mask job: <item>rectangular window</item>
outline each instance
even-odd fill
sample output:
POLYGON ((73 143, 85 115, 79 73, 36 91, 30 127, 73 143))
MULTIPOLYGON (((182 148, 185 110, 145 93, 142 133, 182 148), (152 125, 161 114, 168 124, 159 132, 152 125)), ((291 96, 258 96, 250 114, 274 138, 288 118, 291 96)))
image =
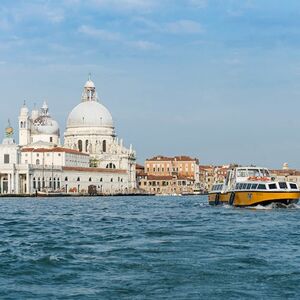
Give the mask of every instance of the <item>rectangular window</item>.
POLYGON ((251 184, 247 184, 247 189, 251 189, 251 184))
POLYGON ((297 189, 297 185, 293 183, 290 183, 290 188, 293 189, 297 189))
POLYGON ((277 189, 277 187, 275 183, 271 184, 269 184, 269 188, 270 190, 277 189))
POLYGON ((279 187, 282 189, 287 189, 287 183, 285 182, 279 182, 279 187))
POLYGON ((242 184, 242 189, 244 190, 245 188, 246 190, 247 184, 242 184))
POLYGON ((264 184, 258 184, 258 185, 257 189, 261 189, 266 190, 266 185, 264 184))
POLYGON ((9 164, 10 162, 10 158, 9 154, 4 154, 4 164, 9 164))
POLYGON ((256 189, 258 185, 259 184, 252 184, 251 187, 251 189, 256 189))

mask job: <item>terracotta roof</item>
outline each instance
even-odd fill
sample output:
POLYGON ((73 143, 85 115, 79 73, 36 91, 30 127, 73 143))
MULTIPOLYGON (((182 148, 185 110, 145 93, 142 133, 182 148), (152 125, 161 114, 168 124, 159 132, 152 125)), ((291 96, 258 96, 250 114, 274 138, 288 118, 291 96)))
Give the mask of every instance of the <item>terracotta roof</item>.
POLYGON ((139 164, 136 164, 136 169, 143 169, 144 171, 144 166, 139 164))
POLYGON ((157 181, 164 180, 172 180, 173 178, 173 176, 164 176, 152 175, 148 175, 147 178, 149 180, 159 180, 157 181))
POLYGON ((102 173, 112 173, 121 174, 125 174, 128 172, 125 170, 116 169, 98 168, 94 168, 76 167, 63 167, 63 170, 66 171, 70 171, 85 172, 102 173))
POLYGON ((194 161, 198 162, 198 159, 196 158, 192 158, 188 156, 183 156, 185 155, 180 156, 168 157, 159 155, 148 159, 145 160, 148 161, 194 161))
POLYGON ((151 158, 145 160, 147 161, 172 161, 173 159, 172 157, 160 156, 161 155, 153 157, 151 158))
POLYGON ((60 147, 56 147, 52 148, 24 148, 20 151, 25 152, 46 153, 52 152, 59 153, 67 153, 76 154, 80 155, 89 156, 89 154, 83 153, 73 149, 71 149, 60 147))

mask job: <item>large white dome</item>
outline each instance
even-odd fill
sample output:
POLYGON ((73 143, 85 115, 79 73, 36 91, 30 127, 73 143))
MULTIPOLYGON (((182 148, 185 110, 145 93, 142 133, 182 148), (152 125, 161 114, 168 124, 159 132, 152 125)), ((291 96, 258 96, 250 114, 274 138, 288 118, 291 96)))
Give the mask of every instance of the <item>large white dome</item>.
POLYGON ((67 128, 90 127, 113 127, 113 120, 111 115, 107 108, 98 102, 96 101, 87 101, 79 104, 73 109, 69 115, 67 122, 67 128))

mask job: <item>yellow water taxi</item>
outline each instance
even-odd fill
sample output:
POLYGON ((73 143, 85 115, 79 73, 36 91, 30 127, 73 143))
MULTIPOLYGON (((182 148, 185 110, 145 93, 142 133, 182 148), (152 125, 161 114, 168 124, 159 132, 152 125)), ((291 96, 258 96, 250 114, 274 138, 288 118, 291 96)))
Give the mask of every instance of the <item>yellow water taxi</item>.
POLYGON ((277 181, 272 178, 268 169, 255 167, 237 167, 228 171, 226 178, 224 183, 214 184, 211 191, 209 193, 209 204, 214 205, 223 204, 227 204, 235 206, 247 206, 266 205, 272 203, 278 203, 286 205, 297 203, 300 197, 300 191, 298 185, 293 182, 289 182, 277 181))

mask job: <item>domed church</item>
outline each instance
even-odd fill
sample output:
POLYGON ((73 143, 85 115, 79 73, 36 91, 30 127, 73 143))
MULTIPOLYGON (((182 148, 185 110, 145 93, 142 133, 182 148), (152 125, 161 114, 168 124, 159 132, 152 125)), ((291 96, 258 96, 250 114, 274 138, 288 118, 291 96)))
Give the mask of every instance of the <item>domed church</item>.
POLYGON ((101 103, 99 101, 94 82, 89 78, 84 87, 80 103, 72 110, 67 119, 67 127, 64 135, 65 139, 65 147, 81 152, 90 154, 91 158, 91 166, 94 167, 112 169, 128 169, 133 171, 135 164, 135 153, 133 150, 131 144, 129 149, 125 148, 123 145, 122 139, 119 140, 116 136, 112 116, 108 109, 101 103))
POLYGON ((64 144, 61 146, 59 124, 50 114, 46 101, 39 110, 35 108, 30 112, 25 102, 20 111, 19 118, 19 144, 15 143, 11 132, 0 146, 0 194, 30 194, 56 192, 62 193, 87 194, 93 193, 102 194, 123 194, 135 192, 136 184, 135 168, 136 156, 132 146, 128 148, 124 147, 122 140, 117 138, 111 114, 108 110, 99 100, 93 81, 89 78, 84 87, 80 103, 72 110, 67 119, 67 124, 64 136, 64 144))

